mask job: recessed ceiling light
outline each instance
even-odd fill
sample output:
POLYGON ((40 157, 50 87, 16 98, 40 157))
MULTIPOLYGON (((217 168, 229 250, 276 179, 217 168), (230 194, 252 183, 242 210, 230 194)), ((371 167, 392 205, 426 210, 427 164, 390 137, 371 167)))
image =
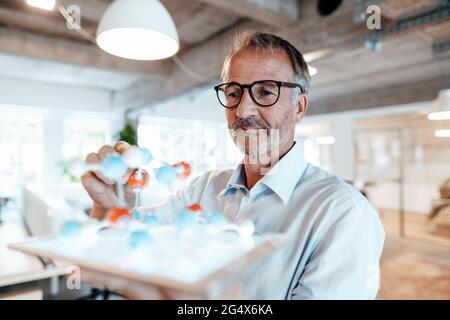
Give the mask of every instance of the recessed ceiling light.
POLYGON ((436 130, 434 133, 435 137, 450 137, 450 130, 436 130))
POLYGON ((321 137, 317 137, 315 138, 315 142, 318 144, 334 144, 335 142, 335 138, 332 136, 323 136, 321 137))
POLYGON ((446 120, 450 119, 450 111, 442 111, 440 112, 435 112, 431 113, 428 115, 428 119, 433 120, 446 120))
POLYGON ((27 4, 31 6, 35 7, 49 11, 51 11, 54 9, 55 5, 55 0, 27 0, 27 4))
POLYGON ((309 72, 311 76, 316 75, 318 71, 317 68, 310 66, 308 66, 309 72))

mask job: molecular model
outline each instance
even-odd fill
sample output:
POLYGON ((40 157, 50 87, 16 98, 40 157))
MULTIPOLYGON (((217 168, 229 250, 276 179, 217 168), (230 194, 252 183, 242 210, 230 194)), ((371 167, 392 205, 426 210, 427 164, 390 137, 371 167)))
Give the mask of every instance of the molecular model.
POLYGON ((162 234, 185 238, 194 234, 198 236, 200 234, 212 236, 218 235, 226 231, 230 231, 244 238, 250 238, 254 233, 255 227, 251 221, 245 221, 239 224, 228 223, 223 215, 218 212, 206 212, 198 202, 187 205, 181 212, 175 214, 174 223, 165 226, 156 215, 145 213, 139 211, 140 192, 145 188, 152 179, 160 184, 169 186, 176 180, 185 180, 191 173, 191 166, 186 162, 182 161, 172 165, 155 159, 148 149, 132 146, 122 154, 108 154, 100 164, 87 164, 83 162, 74 162, 70 164, 70 171, 77 176, 89 171, 101 172, 104 176, 114 181, 119 200, 119 207, 110 209, 107 214, 107 220, 100 222, 91 219, 86 222, 71 220, 64 223, 60 230, 60 237, 75 238, 80 236, 84 229, 94 230, 97 236, 109 236, 114 235, 126 239, 129 248, 139 248, 151 245, 155 237, 162 234), (133 209, 127 209, 125 204, 124 187, 120 180, 131 168, 132 172, 126 184, 135 194, 135 202, 133 209))

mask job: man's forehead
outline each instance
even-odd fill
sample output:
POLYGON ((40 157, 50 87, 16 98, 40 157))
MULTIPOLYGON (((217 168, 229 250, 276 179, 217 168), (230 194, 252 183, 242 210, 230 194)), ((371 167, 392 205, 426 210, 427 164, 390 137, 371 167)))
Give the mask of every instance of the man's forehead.
POLYGON ((286 53, 281 50, 268 50, 244 49, 232 57, 227 67, 227 75, 228 79, 241 78, 251 78, 255 80, 261 80, 261 78, 279 80, 286 80, 292 73, 291 63, 286 53))

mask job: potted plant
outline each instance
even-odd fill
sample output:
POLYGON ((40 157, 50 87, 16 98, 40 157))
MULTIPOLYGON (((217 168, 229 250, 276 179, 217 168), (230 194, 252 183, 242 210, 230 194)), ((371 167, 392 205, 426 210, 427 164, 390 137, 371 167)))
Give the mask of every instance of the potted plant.
POLYGON ((117 137, 118 141, 124 141, 132 145, 137 145, 137 132, 134 125, 130 122, 128 120, 125 124, 124 128, 117 134, 117 137))

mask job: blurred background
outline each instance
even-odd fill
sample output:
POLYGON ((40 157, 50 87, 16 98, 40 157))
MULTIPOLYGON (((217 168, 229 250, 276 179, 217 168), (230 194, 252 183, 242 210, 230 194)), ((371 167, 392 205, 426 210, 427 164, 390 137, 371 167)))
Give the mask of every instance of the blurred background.
MULTIPOLYGON (((347 181, 363 192, 378 210, 387 235, 382 261, 381 289, 377 299, 450 299, 450 2, 446 0, 327 0, 161 0, 173 20, 178 36, 179 51, 171 57, 153 61, 138 61, 112 55, 95 44, 95 36, 110 0, 68 0, 50 1, 0 0, 0 284, 13 274, 42 269, 40 261, 7 249, 7 244, 19 241, 29 235, 49 234, 63 217, 84 213, 91 205, 77 178, 67 170, 68 161, 81 159, 101 146, 122 139, 138 142, 140 146, 149 148, 156 158, 172 163, 182 160, 193 164, 193 178, 209 170, 232 168, 242 159, 227 132, 223 109, 218 102, 212 87, 220 82, 219 75, 224 57, 236 31, 247 29, 276 33, 293 43, 305 56, 312 74, 309 112, 297 129, 297 140, 303 142, 307 160, 347 181)), ((149 204, 168 192, 149 188, 143 198, 143 204, 149 204)), ((115 46, 132 54, 134 48, 116 41, 115 46)), ((23 297, 42 299, 42 293, 34 292, 23 297)))

